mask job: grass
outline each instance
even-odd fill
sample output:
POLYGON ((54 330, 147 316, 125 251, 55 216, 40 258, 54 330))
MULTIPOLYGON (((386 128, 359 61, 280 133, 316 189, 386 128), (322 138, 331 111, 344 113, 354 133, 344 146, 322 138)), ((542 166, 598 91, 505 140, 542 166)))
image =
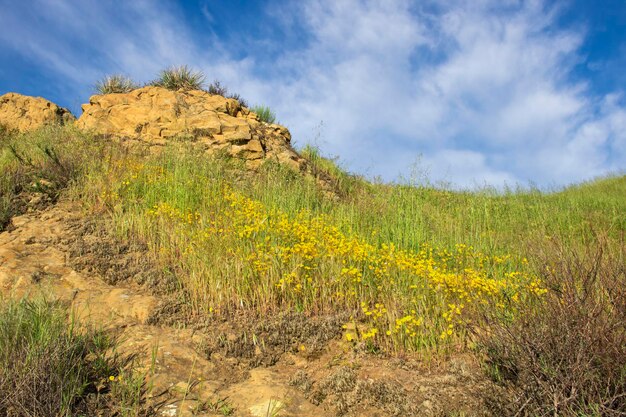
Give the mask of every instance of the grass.
MULTIPOLYGON (((162 87, 172 90, 203 90, 205 75, 200 71, 194 71, 183 65, 184 66, 166 68, 160 72, 157 79, 147 84, 162 87)), ((105 76, 101 81, 96 82, 95 86, 95 90, 97 94, 127 93, 141 87, 130 78, 119 74, 105 76)), ((248 102, 238 93, 228 94, 228 88, 219 81, 216 80, 209 84, 205 91, 212 95, 218 95, 237 100, 242 107, 248 107, 248 102)), ((270 119, 275 121, 275 115, 267 108, 260 107, 270 113, 264 114, 272 118, 270 119)), ((0 126, 0 136, 9 133, 5 126, 0 126)))
POLYGON ((116 343, 104 333, 97 330, 80 328, 65 308, 58 304, 42 300, 3 301, 0 311, 0 415, 15 416, 52 417, 83 415, 93 415, 94 410, 106 411, 106 415, 137 416, 142 415, 142 389, 134 389, 143 385, 143 378, 137 378, 132 371, 124 368, 124 362, 113 353, 116 343))
POLYGON ((157 79, 150 84, 166 88, 172 90, 177 90, 181 89, 186 90, 202 90, 206 76, 201 71, 194 71, 185 65, 175 67, 171 67, 161 71, 157 79))
POLYGON ((133 80, 125 76, 117 74, 107 76, 100 81, 96 83, 95 87, 97 94, 127 93, 139 87, 133 80))
POLYGON ((0 135, 0 212, 0 231, 4 230, 12 217, 22 212, 29 206, 37 207, 56 201, 61 191, 92 168, 94 164, 99 164, 97 157, 104 157, 105 147, 90 137, 80 133, 70 126, 65 127, 49 126, 37 131, 23 134, 7 133, 0 135))
POLYGON ((153 244, 154 254, 185 269, 184 285, 197 312, 228 315, 240 308, 260 314, 285 309, 309 313, 351 311, 361 322, 352 337, 355 341, 378 344, 390 349, 445 349, 467 342, 467 326, 486 308, 517 310, 514 303, 539 296, 544 290, 525 259, 526 247, 538 234, 523 236, 522 230, 561 236, 576 246, 583 246, 592 237, 586 230, 588 218, 597 218, 593 225, 615 231, 623 227, 623 203, 618 194, 603 200, 588 198, 589 192, 575 189, 549 195, 534 192, 503 195, 476 194, 364 183, 354 179, 354 189, 343 201, 335 202, 324 197, 313 183, 270 163, 253 181, 240 182, 238 170, 223 163, 174 148, 155 159, 121 161, 108 168, 109 183, 96 185, 104 204, 111 208, 120 235, 129 238, 134 236, 153 244))
MULTIPOLYGON (((626 177, 608 177, 550 192, 536 190, 476 191, 455 191, 422 185, 372 183, 349 174, 314 148, 302 149, 316 173, 329 179, 338 191, 339 198, 329 198, 314 181, 269 161, 254 175, 243 173, 237 160, 207 158, 186 144, 170 145, 161 154, 131 155, 110 144, 105 146, 66 127, 26 136, 12 136, 3 141, 0 169, 15 178, 27 179, 7 181, 3 184, 23 184, 22 190, 5 191, 12 199, 54 166, 79 166, 63 183, 72 197, 85 202, 92 211, 111 217, 112 232, 122 238, 146 241, 154 258, 165 265, 177 265, 182 286, 195 314, 227 318, 238 312, 259 316, 285 310, 307 315, 351 312, 353 319, 342 332, 347 342, 374 352, 415 352, 422 355, 445 354, 489 343, 476 337, 498 328, 513 329, 529 317, 557 320, 563 312, 545 307, 565 302, 563 288, 554 284, 573 276, 586 276, 581 272, 591 261, 570 264, 569 270, 555 265, 556 275, 545 275, 545 259, 564 260, 563 252, 549 245, 555 240, 573 256, 583 256, 587 247, 602 247, 610 265, 619 265, 626 222, 626 177)), ((615 309, 600 296, 608 322, 624 328, 615 309)), ((546 325, 539 321, 525 328, 529 337, 541 336, 546 325)), ((588 285, 600 294, 611 293, 603 278, 588 285)), ((544 412, 545 396, 527 409, 544 412)), ((548 339, 563 348, 565 341, 551 334, 548 339)), ((507 340, 502 333, 493 342, 506 347, 507 340)), ((489 350, 490 360, 498 361, 497 349, 489 350)), ((590 411, 572 404, 571 410, 590 411)))
POLYGON ((274 112, 267 106, 259 105, 255 105, 250 110, 255 113, 256 113, 260 121, 271 124, 276 123, 276 116, 274 112))

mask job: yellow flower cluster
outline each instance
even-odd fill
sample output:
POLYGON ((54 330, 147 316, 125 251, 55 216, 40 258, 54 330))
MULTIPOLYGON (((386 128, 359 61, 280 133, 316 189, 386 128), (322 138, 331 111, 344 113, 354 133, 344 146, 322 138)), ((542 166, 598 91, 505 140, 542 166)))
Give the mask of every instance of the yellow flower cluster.
MULTIPOLYGON (((194 270, 195 288, 190 293, 204 302, 206 311, 228 311, 251 306, 265 312, 280 309, 316 312, 348 311, 364 328, 349 337, 394 348, 422 349, 448 345, 465 337, 465 329, 485 308, 515 311, 516 305, 530 297, 541 296, 545 291, 540 281, 515 269, 516 261, 511 255, 487 256, 461 243, 452 250, 439 249, 423 243, 417 251, 404 250, 391 243, 374 244, 364 238, 345 233, 327 217, 304 210, 294 215, 270 208, 226 186, 219 198, 204 203, 202 210, 180 208, 164 200, 146 209, 147 218, 169 222, 162 235, 176 243, 182 262, 210 264, 204 271, 210 277, 203 282, 198 269, 194 270)), ((163 175, 161 171, 155 170, 149 177, 163 175)), ((126 170, 132 178, 134 168, 126 170)))
POLYGON ((167 203, 162 202, 153 206, 152 208, 147 211, 146 215, 153 217, 162 217, 189 225, 202 224, 202 218, 199 212, 186 211, 186 212, 174 207, 167 203))

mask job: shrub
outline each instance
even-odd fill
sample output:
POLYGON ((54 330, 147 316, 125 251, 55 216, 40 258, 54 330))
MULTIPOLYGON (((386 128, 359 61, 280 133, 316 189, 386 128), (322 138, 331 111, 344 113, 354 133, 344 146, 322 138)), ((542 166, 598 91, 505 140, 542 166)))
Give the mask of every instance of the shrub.
POLYGON ((264 122, 269 123, 271 124, 276 122, 276 116, 274 112, 267 106, 258 105, 251 108, 251 111, 257 114, 258 115, 260 120, 264 122))
POLYGON ((222 85, 220 81, 216 80, 215 79, 208 87, 206 91, 210 94, 215 95, 219 95, 225 97, 226 97, 228 93, 228 89, 226 86, 222 85))
POLYGON ((153 85, 163 87, 172 90, 177 90, 181 89, 186 90, 201 90, 203 86, 205 78, 204 74, 199 71, 193 71, 185 65, 175 67, 171 67, 164 70, 159 74, 159 78, 151 83, 153 85))
POLYGON ((626 269, 624 248, 609 254, 609 246, 603 238, 595 246, 581 254, 563 249, 561 245, 548 246, 539 256, 541 273, 549 291, 539 305, 529 306, 517 320, 492 319, 487 327, 485 345, 492 373, 501 381, 516 388, 518 395, 515 402, 516 409, 509 412, 516 415, 601 416, 626 415, 626 269))
POLYGON ((236 92, 235 94, 232 94, 227 98, 231 98, 237 100, 242 107, 249 107, 249 106, 246 100, 238 94, 236 92))
POLYGON ((139 87, 138 85, 134 83, 131 79, 122 75, 116 74, 107 76, 102 80, 97 82, 95 86, 96 92, 99 94, 126 93, 131 91, 139 87))
MULTIPOLYGON (((108 353, 114 346, 114 341, 101 332, 93 330, 80 330, 64 308, 55 303, 23 300, 4 302, 0 308, 0 416, 62 417, 80 414, 92 414, 94 407, 101 409, 103 404, 94 404, 91 394, 99 393, 97 402, 101 400, 101 395, 110 392, 121 392, 120 388, 113 386, 122 371, 122 363, 108 353)), ((137 395, 124 399, 125 404, 138 404, 137 395)), ((104 407, 121 404, 116 400, 111 401, 107 399, 104 407)))
POLYGON ((228 94, 228 89, 226 86, 222 85, 220 81, 216 80, 211 83, 208 87, 206 91, 210 94, 215 95, 219 95, 227 98, 231 98, 237 100, 242 107, 248 107, 247 101, 237 93, 228 94))

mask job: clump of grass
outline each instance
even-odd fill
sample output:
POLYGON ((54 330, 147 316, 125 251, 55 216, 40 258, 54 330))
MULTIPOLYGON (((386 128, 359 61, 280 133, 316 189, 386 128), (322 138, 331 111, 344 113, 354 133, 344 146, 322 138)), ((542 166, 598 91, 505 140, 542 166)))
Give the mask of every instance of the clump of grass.
POLYGON ((194 71, 185 65, 176 67, 171 67, 161 71, 159 75, 159 78, 151 83, 153 85, 163 87, 172 90, 202 90, 206 76, 200 71, 194 71))
POLYGON ((492 375, 515 388, 518 394, 511 414, 530 416, 545 415, 572 416, 609 416, 626 415, 626 248, 623 243, 619 249, 610 248, 605 238, 599 238, 594 245, 584 249, 582 253, 555 243, 542 244, 538 258, 538 269, 548 290, 541 302, 526 306, 524 313, 513 319, 509 317, 492 317, 482 333, 492 375))
POLYGON ((99 94, 127 93, 140 87, 132 80, 128 77, 117 74, 107 76, 100 81, 97 82, 95 86, 96 92, 99 94))
POLYGON ((274 112, 267 106, 259 105, 255 105, 250 110, 258 115, 259 119, 264 122, 271 124, 276 123, 276 116, 274 112))
POLYGON ((139 393, 125 397, 109 398, 111 392, 124 392, 116 385, 122 385, 120 378, 123 362, 110 354, 115 342, 101 331, 81 329, 61 305, 42 300, 30 301, 3 301, 0 307, 0 416, 67 417, 82 414, 95 415, 106 409, 113 414, 134 405, 134 415, 139 415, 141 407, 139 393))

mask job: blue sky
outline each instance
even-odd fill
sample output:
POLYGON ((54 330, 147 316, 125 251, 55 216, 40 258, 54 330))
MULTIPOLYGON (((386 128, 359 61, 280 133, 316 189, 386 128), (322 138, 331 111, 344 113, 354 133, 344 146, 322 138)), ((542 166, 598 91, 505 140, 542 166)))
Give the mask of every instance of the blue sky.
POLYGON ((517 185, 558 186, 626 170, 626 4, 625 0, 583 1, 499 0, 417 1, 305 0, 256 2, 239 0, 140 1, 0 0, 0 94, 11 91, 48 98, 80 115, 80 104, 87 102, 96 81, 109 73, 123 73, 142 83, 152 80, 164 66, 186 64, 205 73, 209 80, 217 79, 253 104, 266 104, 274 109, 280 122, 290 128, 296 145, 317 144, 325 155, 337 156, 348 170, 389 181, 425 178, 459 187, 517 185))

